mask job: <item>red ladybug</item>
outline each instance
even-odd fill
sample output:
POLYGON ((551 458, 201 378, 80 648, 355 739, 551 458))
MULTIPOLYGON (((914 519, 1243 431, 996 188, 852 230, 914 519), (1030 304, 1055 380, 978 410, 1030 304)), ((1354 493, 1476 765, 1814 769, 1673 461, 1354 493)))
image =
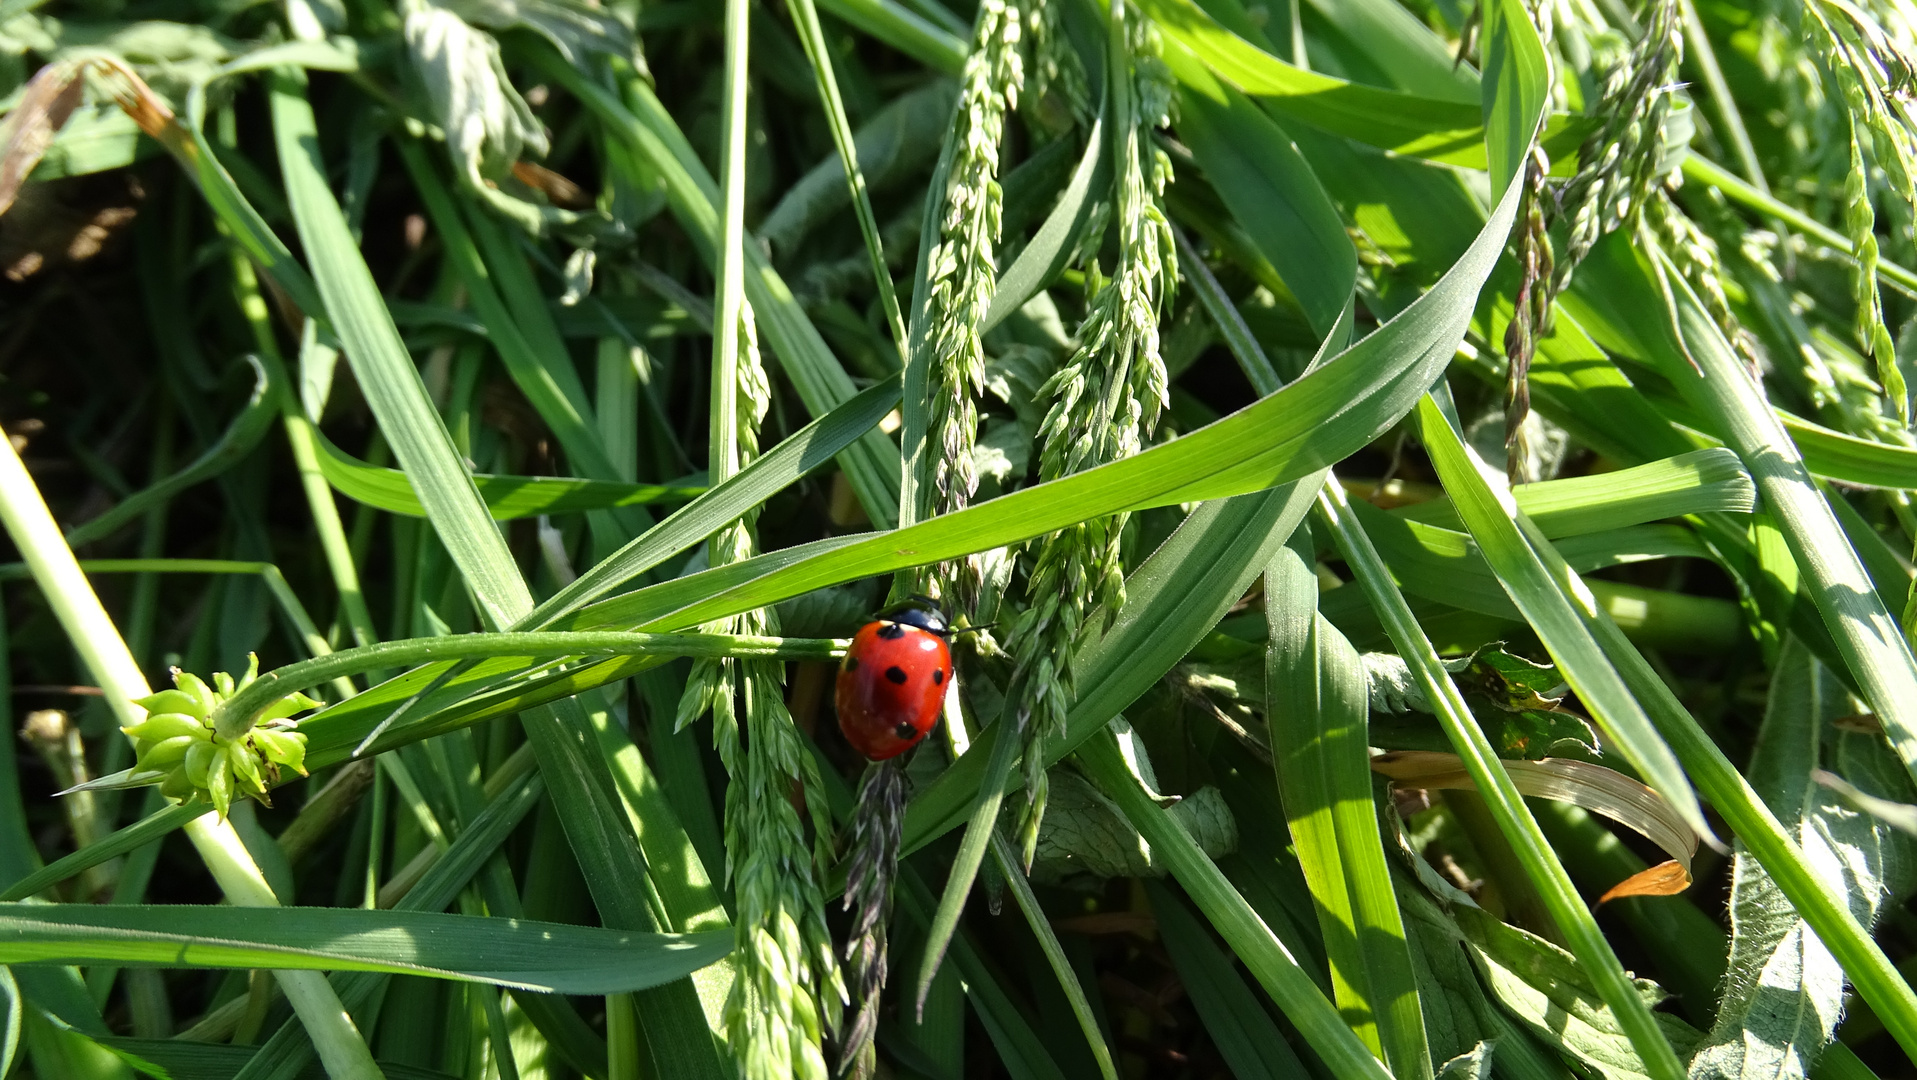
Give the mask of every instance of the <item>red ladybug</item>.
POLYGON ((851 745, 872 761, 891 759, 916 745, 937 723, 954 672, 947 640, 951 633, 944 613, 927 599, 915 598, 886 611, 857 632, 836 677, 836 701, 840 728, 851 745))

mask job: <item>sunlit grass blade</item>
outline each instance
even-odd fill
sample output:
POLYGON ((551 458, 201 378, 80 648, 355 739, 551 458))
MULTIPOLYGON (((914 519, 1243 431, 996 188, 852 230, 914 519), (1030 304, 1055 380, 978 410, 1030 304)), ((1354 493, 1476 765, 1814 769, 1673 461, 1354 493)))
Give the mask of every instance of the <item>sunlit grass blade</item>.
POLYGON ((1151 846, 1156 859, 1163 859, 1197 906, 1335 1076, 1385 1078, 1391 1075, 1346 1023, 1343 1018, 1219 870, 1176 821, 1150 799, 1128 769, 1112 735, 1104 728, 1078 747, 1077 761, 1151 846))
POLYGON ((1650 1075, 1674 1080, 1685 1071, 1551 849, 1450 676, 1345 503, 1342 491, 1328 485, 1320 499, 1320 510, 1357 581, 1383 619, 1397 649, 1438 714, 1451 741, 1559 927, 1623 1024, 1650 1075))
POLYGON ((631 991, 666 983, 723 958, 730 949, 729 936, 644 934, 513 920, 483 920, 466 916, 324 908, 251 908, 223 910, 208 906, 31 905, 0 911, 0 959, 9 964, 241 968, 263 967, 414 974, 479 981, 555 993, 596 994, 631 991))
POLYGON ((1367 739, 1368 681, 1356 650, 1317 612, 1318 586, 1308 541, 1294 536, 1293 547, 1280 549, 1264 573, 1268 633, 1265 658, 1267 711, 1276 776, 1295 849, 1315 903, 1331 971, 1334 997, 1348 1024, 1402 1077, 1429 1077, 1432 1069, 1417 986, 1378 825, 1367 739))
POLYGON ((1428 398, 1419 407, 1420 431, 1436 468, 1460 514, 1511 599, 1537 633, 1567 679, 1615 747, 1702 837, 1712 835, 1681 768, 1617 673, 1578 618, 1571 603, 1552 581, 1517 527, 1520 512, 1506 490, 1486 479, 1483 465, 1465 445, 1436 402, 1428 398))

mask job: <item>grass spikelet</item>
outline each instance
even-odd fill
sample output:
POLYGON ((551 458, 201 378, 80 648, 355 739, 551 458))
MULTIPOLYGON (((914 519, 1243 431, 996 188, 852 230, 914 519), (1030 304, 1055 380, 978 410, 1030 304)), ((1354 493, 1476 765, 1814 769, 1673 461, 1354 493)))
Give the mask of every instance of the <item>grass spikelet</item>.
MULTIPOLYGON (((808 844, 805 822, 788 795, 797 782, 814 822, 828 821, 817 767, 803 746, 784 700, 784 664, 779 660, 730 658, 695 661, 678 709, 680 728, 708 711, 713 715, 715 747, 730 778, 725 797, 726 873, 735 890, 738 974, 725 1008, 728 1035, 745 1080, 825 1080, 828 1074, 821 1044, 837 1030, 846 993, 825 919, 818 871, 831 857, 829 833, 820 829, 808 844)), ((770 388, 759 354, 750 306, 742 304, 733 416, 736 455, 731 463, 714 460, 715 472, 731 472, 758 454, 758 428, 769 406, 770 388)), ((716 567, 757 554, 749 517, 724 528, 709 541, 708 559, 716 567)), ((721 621, 713 629, 752 634, 778 634, 776 614, 763 608, 721 621)))
MULTIPOLYGON (((1097 287, 1077 334, 1078 347, 1040 392, 1052 402, 1040 429, 1042 478, 1049 480, 1137 453, 1149 438, 1168 399, 1165 366, 1159 352, 1158 317, 1176 284, 1176 252, 1161 197, 1172 170, 1168 159, 1152 141, 1152 130, 1166 122, 1170 90, 1157 54, 1156 34, 1147 22, 1127 19, 1122 0, 1112 6, 1110 70, 1130 73, 1130 78, 1115 81, 1115 199, 1119 257, 1112 278, 1099 283, 1095 264, 1088 275, 1097 287)), ((1124 580, 1119 548, 1125 515, 1087 521, 1041 540, 1026 589, 1030 603, 1010 635, 1021 683, 1013 689, 1026 739, 1024 757, 1029 800, 1019 828, 1024 860, 1029 865, 1046 799, 1043 747, 1062 732, 1072 696, 1071 659, 1091 611, 1104 620, 1124 602, 1124 580)))
POLYGON ((1560 194, 1560 212, 1570 223, 1565 256, 1557 262, 1553 292, 1564 290, 1576 268, 1599 237, 1621 226, 1635 226, 1656 182, 1664 129, 1682 51, 1680 4, 1675 0, 1654 0, 1647 11, 1645 31, 1624 63, 1614 68, 1606 79, 1599 110, 1605 121, 1580 148, 1580 169, 1560 194))
POLYGON ((882 995, 888 972, 888 925, 903 826, 906 790, 902 757, 868 765, 861 786, 853 823, 844 909, 854 913, 844 956, 851 969, 859 1006, 843 1038, 839 1074, 863 1078, 871 1076, 875 1066, 874 1040, 877 1030, 882 995))
POLYGON ((1820 2, 1807 5, 1802 21, 1805 48, 1829 74, 1847 118, 1849 159, 1843 194, 1843 224, 1857 262, 1851 278, 1853 299, 1857 308, 1854 333, 1861 347, 1875 362, 1882 389, 1901 423, 1910 424, 1908 389, 1896 361, 1894 340, 1886 324, 1877 281, 1879 246, 1875 233, 1876 214, 1869 195, 1869 163, 1872 158, 1882 171, 1886 185, 1908 204, 1913 198, 1913 162, 1917 160, 1917 141, 1904 108, 1890 99, 1908 91, 1913 81, 1912 63, 1865 14, 1849 6, 1820 2), (1867 160, 1864 143, 1868 137, 1873 151, 1867 160))
POLYGON ((930 459, 930 505, 920 508, 941 514, 965 507, 979 481, 971 457, 978 427, 977 397, 983 391, 984 355, 977 327, 991 303, 996 272, 995 248, 999 238, 1002 195, 997 178, 1005 115, 1015 107, 1023 78, 1018 11, 1001 0, 984 0, 975 22, 974 51, 967 62, 948 143, 950 167, 944 193, 938 240, 928 259, 926 317, 929 321, 929 443, 939 451, 930 459))

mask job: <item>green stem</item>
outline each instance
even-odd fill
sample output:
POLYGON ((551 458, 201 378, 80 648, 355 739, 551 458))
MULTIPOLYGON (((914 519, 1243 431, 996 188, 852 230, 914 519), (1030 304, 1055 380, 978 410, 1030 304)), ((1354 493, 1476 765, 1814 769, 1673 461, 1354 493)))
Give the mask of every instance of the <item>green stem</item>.
POLYGON ((723 139, 720 158, 722 197, 717 263, 710 398, 709 467, 710 484, 722 483, 740 469, 738 402, 739 333, 744 301, 743 254, 750 0, 725 0, 724 105, 722 115, 723 139))
POLYGON ((1715 52, 1692 0, 1680 0, 1685 34, 1691 58, 1695 63, 1718 111, 1724 134, 1738 158, 1745 177, 1755 189, 1769 197, 1770 191, 1739 110, 1717 60, 1715 52))
POLYGON ((292 693, 334 678, 381 668, 409 667, 427 663, 506 656, 534 658, 617 655, 651 655, 703 657, 756 657, 831 662, 844 655, 846 640, 763 637, 717 634, 656 634, 609 631, 560 632, 542 631, 463 634, 398 640, 349 649, 290 664, 263 674, 225 703, 216 716, 216 727, 222 738, 234 739, 252 727, 254 717, 268 706, 292 693))
POLYGON ((864 177, 858 161, 857 149, 838 86, 830 54, 813 0, 786 0, 802 45, 813 67, 819 95, 825 110, 832 137, 842 162, 856 215, 872 267, 882 307, 894 340, 903 355, 907 345, 907 334, 864 177))
MULTIPOLYGON (((1683 161, 1682 170, 1685 177, 1719 190, 1729 199, 1805 234, 1848 258, 1852 245, 1846 236, 1820 223, 1801 211, 1777 200, 1764 191, 1740 179, 1729 171, 1692 152, 1683 161)), ((1878 277, 1907 296, 1917 296, 1917 273, 1881 257, 1878 263, 1878 277)))
MULTIPOLYGON (((152 693, 144 675, 86 579, 39 492, 4 432, 0 436, 0 519, 30 568, 71 642, 102 689, 108 706, 123 727, 143 721, 145 712, 133 702, 152 693)), ((335 1080, 384 1080, 364 1041, 322 972, 275 972, 328 1071, 335 1080)), ((278 901, 230 823, 202 815, 187 825, 186 833, 229 901, 238 906, 277 906, 278 901)))

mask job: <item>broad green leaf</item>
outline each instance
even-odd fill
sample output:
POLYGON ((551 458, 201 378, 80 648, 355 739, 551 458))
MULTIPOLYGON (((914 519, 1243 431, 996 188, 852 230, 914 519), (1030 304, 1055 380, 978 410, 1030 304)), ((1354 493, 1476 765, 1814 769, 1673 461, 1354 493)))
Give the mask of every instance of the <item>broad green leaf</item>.
POLYGON ((1462 946, 1465 937, 1453 919, 1427 892, 1401 869, 1393 875, 1420 984, 1420 996, 1434 1057, 1446 1056, 1446 1066, 1491 1041, 1496 1048, 1500 1074, 1516 1080, 1565 1080, 1569 1075, 1563 1064, 1491 1002, 1462 946))
MULTIPOLYGON (((1606 1080, 1632 1080, 1657 1075, 1645 1068, 1617 1016, 1594 989, 1585 968, 1568 953, 1538 937, 1498 921, 1473 904, 1456 903, 1450 911, 1467 938, 1466 946, 1493 998, 1534 1035, 1606 1080)), ((1686 1051, 1698 1040, 1698 1032, 1678 1018, 1654 1013, 1665 1038, 1686 1051)), ((1635 991, 1647 1007, 1663 999, 1663 992, 1647 980, 1636 980, 1635 991)))
POLYGON ((1216 946, 1200 921, 1172 891, 1152 881, 1146 887, 1156 925, 1196 1011, 1233 1076, 1248 1080, 1272 1080, 1303 1075, 1306 1069, 1236 969, 1231 956, 1216 946))
MULTIPOLYGON (((1044 885, 1090 886, 1115 878, 1161 878, 1169 871, 1162 861, 1155 860, 1148 845, 1142 843, 1138 832, 1097 788, 1072 772, 1058 770, 1049 781, 1051 794, 1030 872, 1033 880, 1044 885)), ((1169 809, 1205 854, 1216 859, 1230 853, 1238 846, 1238 824, 1216 788, 1206 787, 1181 797, 1169 809)))
POLYGON ((1317 612, 1318 587, 1307 544, 1294 537, 1295 546, 1281 549, 1265 572, 1266 615, 1269 631, 1266 653, 1267 715, 1278 784, 1295 849, 1314 899, 1331 972, 1334 997, 1348 1024, 1403 1077, 1430 1076, 1432 1067, 1403 926, 1381 840, 1369 763, 1367 720, 1370 684, 1357 653, 1317 612))
POLYGON ((664 984, 723 958, 731 950, 730 934, 647 934, 558 924, 428 913, 325 908, 225 908, 184 905, 27 905, 0 909, 0 961, 15 965, 82 965, 108 963, 123 967, 267 968, 386 972, 478 981, 555 993, 596 994, 625 992, 664 984))
MULTIPOLYGON (((1842 967, 1797 913, 1773 880, 1740 845, 1734 860, 1730 906, 1732 932, 1728 975, 1717 1018, 1690 1066, 1691 1079, 1808 1076, 1842 1016, 1846 985, 1842 967)), ((1763 724, 1754 746, 1748 772, 1752 783, 1794 836, 1808 861, 1835 891, 1848 898, 1853 917, 1868 929, 1881 911, 1901 841, 1885 825, 1852 808, 1814 779, 1833 720, 1856 712, 1850 693, 1800 644, 1790 638, 1779 659, 1763 724)))

